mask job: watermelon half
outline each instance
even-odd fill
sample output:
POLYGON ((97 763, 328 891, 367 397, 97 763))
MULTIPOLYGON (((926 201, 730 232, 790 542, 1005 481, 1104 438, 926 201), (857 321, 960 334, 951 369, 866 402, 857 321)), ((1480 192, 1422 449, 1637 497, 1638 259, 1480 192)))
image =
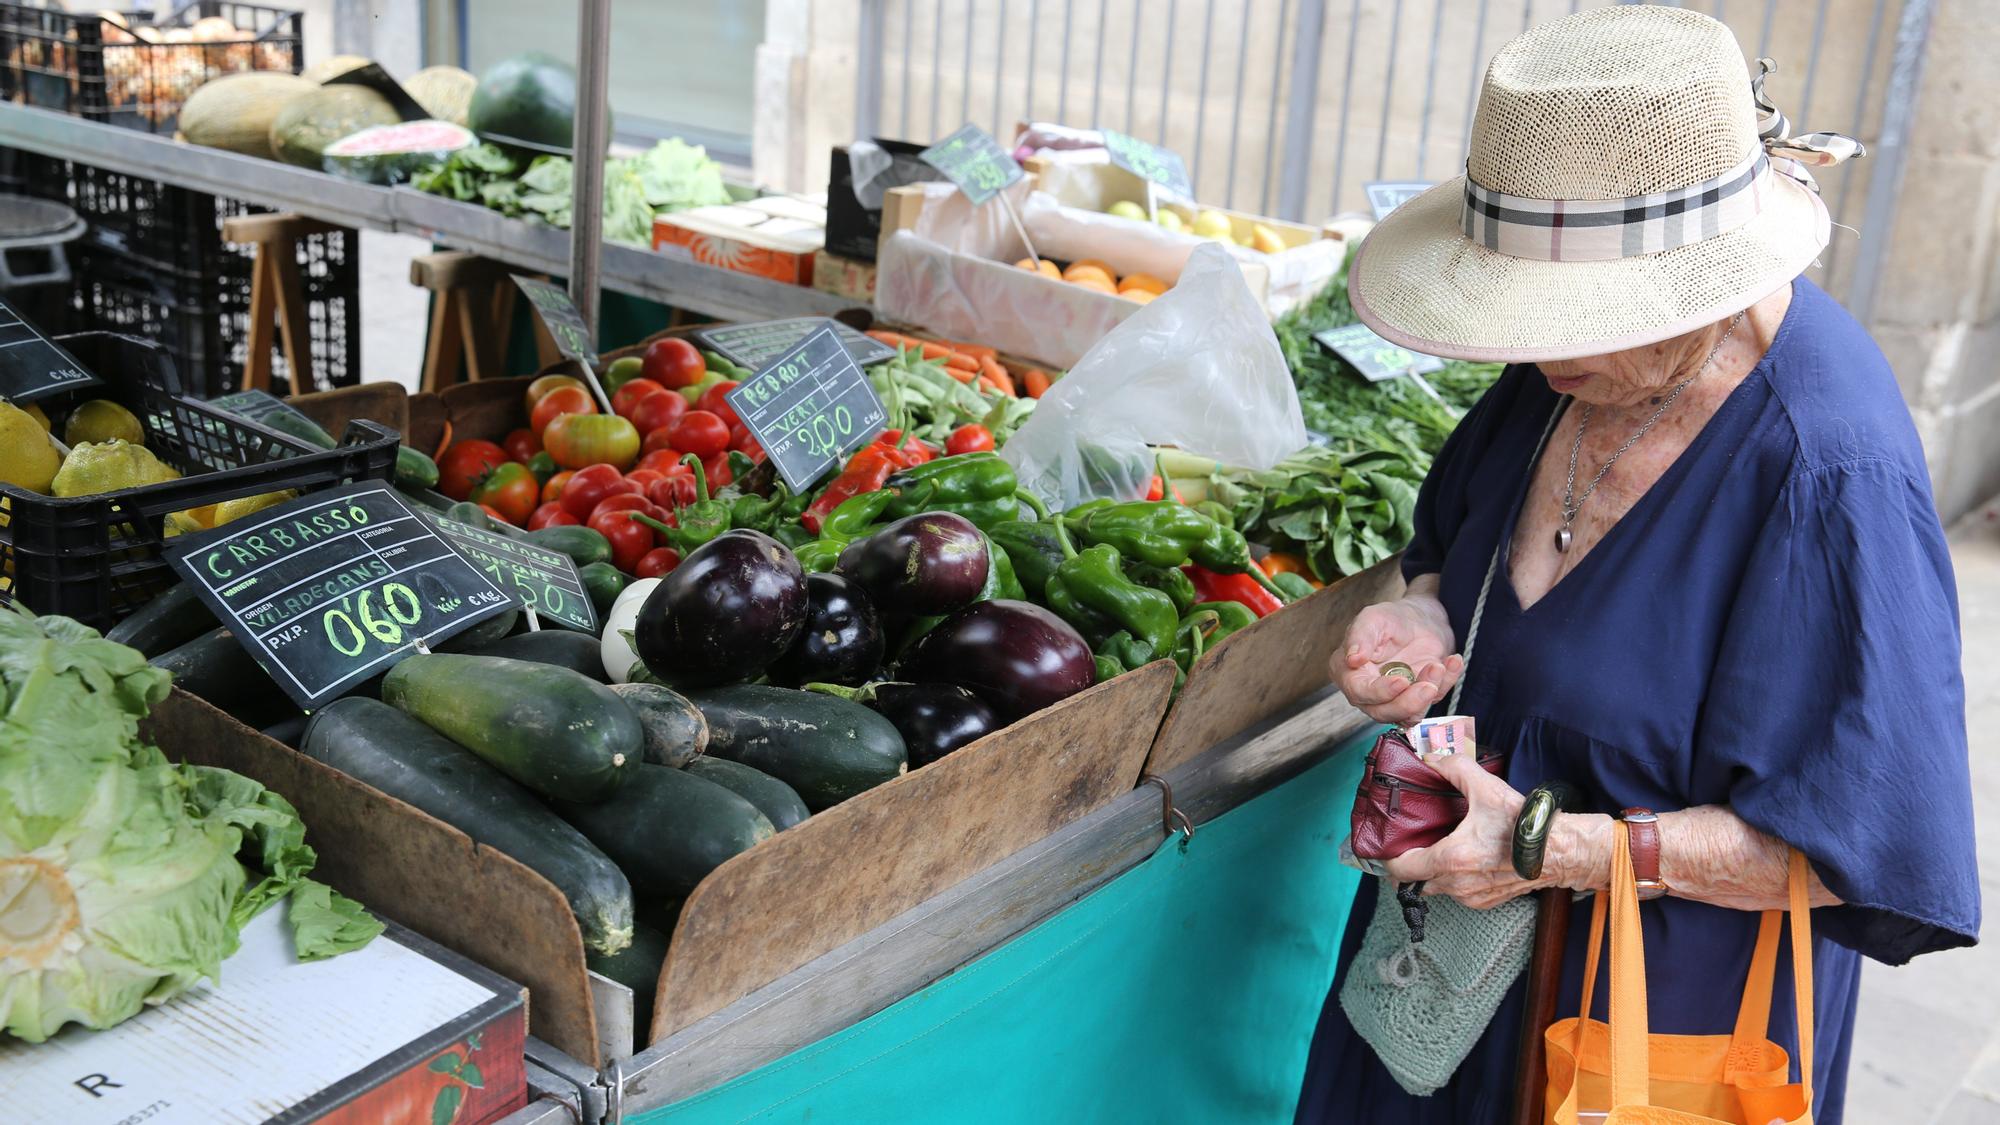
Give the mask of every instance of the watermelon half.
POLYGON ((323 152, 325 170, 333 174, 373 184, 392 184, 402 182, 459 150, 478 143, 475 135, 465 127, 439 120, 420 120, 368 127, 328 145, 323 152))

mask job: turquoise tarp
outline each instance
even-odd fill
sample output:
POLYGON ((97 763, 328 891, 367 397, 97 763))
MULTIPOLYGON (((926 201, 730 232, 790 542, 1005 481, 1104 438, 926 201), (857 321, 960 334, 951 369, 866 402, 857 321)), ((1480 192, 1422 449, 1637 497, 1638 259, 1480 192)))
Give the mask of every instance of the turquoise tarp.
POLYGON ((1141 865, 990 954, 867 1020, 704 1094, 626 1119, 638 1125, 711 1125, 762 1122, 1290 1122, 1310 1036, 1332 976, 1333 962, 1359 874, 1336 860, 1371 731, 1310 771, 1200 828, 1190 842, 1176 837, 1141 865))

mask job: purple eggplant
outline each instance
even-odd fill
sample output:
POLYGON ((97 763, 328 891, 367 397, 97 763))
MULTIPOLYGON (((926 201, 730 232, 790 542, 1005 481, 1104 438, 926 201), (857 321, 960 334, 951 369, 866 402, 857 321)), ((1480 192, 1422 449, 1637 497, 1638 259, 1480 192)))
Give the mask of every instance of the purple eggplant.
POLYGON ((804 572, 790 550, 770 536, 749 529, 725 532, 688 555, 647 597, 634 624, 635 649, 640 659, 653 674, 676 685, 692 687, 725 684, 757 676, 791 648, 805 627, 810 602, 804 572))
POLYGON ((920 640, 899 662, 900 678, 918 682, 954 684, 972 691, 992 707, 1008 723, 1051 705, 1094 684, 1096 664, 1090 647, 1075 629, 1051 612, 1030 602, 993 600, 974 604, 946 618, 920 640))
POLYGON ((853 582, 836 574, 817 573, 806 575, 809 607, 805 626, 795 644, 768 669, 772 683, 796 687, 811 681, 855 686, 865 683, 880 667, 886 646, 883 624, 867 594, 853 582))
POLYGON ((932 616, 948 613, 971 604, 985 588, 991 559, 983 535, 971 521, 952 513, 930 512, 904 518, 848 545, 839 556, 837 572, 861 586, 881 613, 932 616))
POLYGON ((978 696, 952 684, 887 682, 874 685, 868 706, 889 720, 904 737, 911 768, 927 765, 1003 726, 996 712, 978 696))

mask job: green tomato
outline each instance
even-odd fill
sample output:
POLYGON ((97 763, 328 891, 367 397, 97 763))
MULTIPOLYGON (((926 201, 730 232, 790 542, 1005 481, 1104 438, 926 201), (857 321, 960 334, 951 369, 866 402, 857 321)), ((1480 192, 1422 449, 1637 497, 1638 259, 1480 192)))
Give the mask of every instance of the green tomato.
POLYGON ((614 393, 619 387, 642 374, 643 370, 643 360, 636 356, 626 356, 612 361, 606 368, 602 376, 601 381, 607 394, 614 393))

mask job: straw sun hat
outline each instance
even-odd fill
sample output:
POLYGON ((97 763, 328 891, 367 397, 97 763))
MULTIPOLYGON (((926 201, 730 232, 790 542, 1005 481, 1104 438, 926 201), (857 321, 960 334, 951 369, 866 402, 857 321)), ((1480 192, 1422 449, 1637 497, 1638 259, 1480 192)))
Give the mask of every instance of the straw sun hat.
POLYGON ((1533 28, 1500 49, 1485 73, 1470 141, 1466 173, 1397 208, 1365 238, 1351 267, 1350 294, 1358 316, 1386 339, 1424 353, 1454 358, 1522 362, 1593 356, 1664 340, 1727 317, 1782 287, 1805 270, 1829 240, 1830 218, 1805 167, 1832 164, 1863 151, 1857 141, 1825 132, 1790 138, 1788 122, 1762 97, 1764 59, 1754 81, 1731 31, 1709 16, 1676 8, 1620 5, 1592 10, 1533 28))

